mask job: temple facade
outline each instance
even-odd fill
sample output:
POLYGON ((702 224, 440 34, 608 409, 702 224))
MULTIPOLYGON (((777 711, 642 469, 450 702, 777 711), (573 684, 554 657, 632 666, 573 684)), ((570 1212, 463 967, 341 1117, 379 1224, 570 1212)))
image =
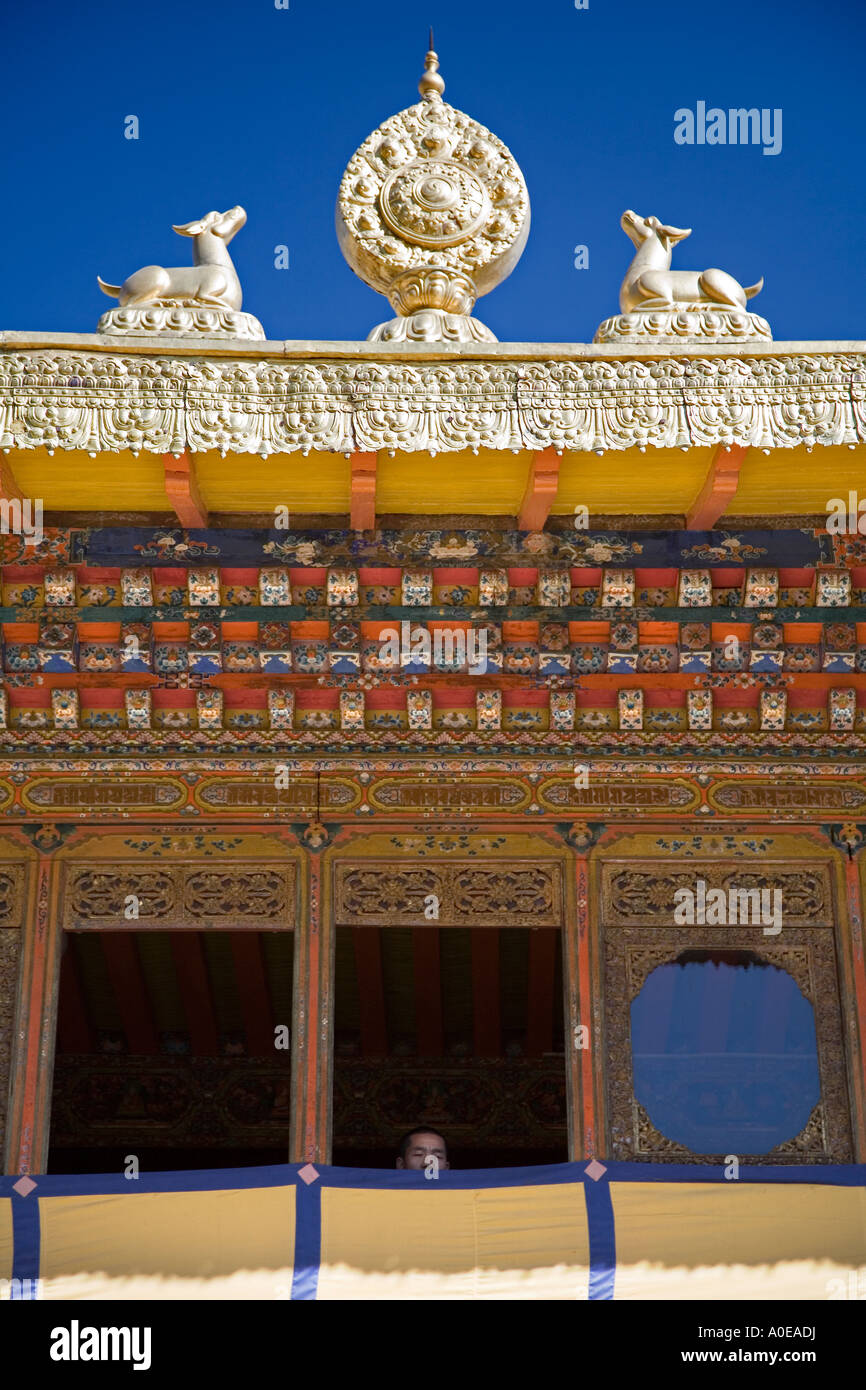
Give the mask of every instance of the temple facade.
POLYGON ((0 1130, 11 1203, 50 1202, 62 1175, 175 1171, 297 1164, 299 1202, 330 1168, 392 1169, 397 1138, 416 1123, 444 1133, 457 1171, 563 1164, 590 1188, 634 1163, 712 1188, 713 1200, 739 1201, 725 1168, 800 1170, 818 1193, 856 1192, 857 1220, 839 1207, 831 1276, 864 1266, 862 1190, 849 1177, 866 1159, 866 975, 863 926, 866 807, 866 525, 857 495, 866 463, 866 343, 779 343, 747 302, 759 291, 720 271, 671 270, 686 231, 628 210, 622 224, 634 247, 618 306, 589 343, 497 343, 474 307, 515 266, 529 231, 529 198, 520 168, 498 137, 447 104, 432 50, 415 104, 373 131, 349 163, 339 188, 336 229, 342 254, 394 310, 363 342, 271 341, 245 310, 227 245, 247 219, 241 206, 175 228, 194 244, 192 267, 148 267, 104 288, 116 301, 92 335, 0 333, 0 624, 0 1130))

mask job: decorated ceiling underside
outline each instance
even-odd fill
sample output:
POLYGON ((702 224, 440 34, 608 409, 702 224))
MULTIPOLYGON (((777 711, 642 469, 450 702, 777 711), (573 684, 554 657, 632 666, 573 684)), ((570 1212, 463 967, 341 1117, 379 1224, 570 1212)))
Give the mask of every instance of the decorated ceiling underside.
POLYGON ((866 357, 855 344, 682 346, 674 357, 662 349, 485 344, 215 344, 28 339, 10 334, 0 360, 0 482, 3 498, 0 753, 193 754, 400 755, 519 753, 526 757, 639 753, 666 758, 807 754, 842 765, 862 757, 866 727, 866 537, 858 532, 855 489, 866 444, 866 357), (40 537, 12 531, 7 512, 37 497, 48 518, 40 537), (854 524, 838 531, 816 524, 831 497, 854 498, 854 524))
POLYGON ((858 565, 860 540, 806 528, 792 531, 621 533, 407 529, 357 536, 349 531, 266 532, 115 527, 84 530, 49 529, 36 547, 13 535, 2 536, 2 748, 34 751, 143 749, 212 752, 235 749, 315 751, 492 749, 695 752, 806 751, 842 759, 861 756, 866 728, 866 565, 858 565))

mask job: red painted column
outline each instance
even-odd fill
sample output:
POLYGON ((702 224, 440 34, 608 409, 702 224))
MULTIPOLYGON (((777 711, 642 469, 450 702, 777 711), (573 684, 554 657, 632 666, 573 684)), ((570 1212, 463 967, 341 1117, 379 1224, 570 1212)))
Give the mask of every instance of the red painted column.
POLYGON ((853 1009, 844 1011, 848 1014, 848 1045, 852 1060, 854 1087, 852 1125, 854 1136, 856 1162, 866 1162, 866 957, 864 951, 863 909, 859 868, 859 856, 851 856, 845 863, 847 913, 851 944, 851 955, 853 970, 853 1009))
POLYGON ((47 1167, 62 933, 57 909, 52 858, 41 855, 37 862, 23 945, 23 955, 19 979, 19 995, 13 1039, 10 1103, 5 1166, 9 1174, 44 1173, 47 1167))
POLYGON ((329 1162, 331 1142, 332 1030, 332 933, 330 921, 324 918, 322 903, 322 861, 317 853, 307 855, 308 877, 307 919, 300 921, 296 929, 295 952, 295 975, 292 1041, 292 1119, 290 1143, 290 1162, 329 1162))
POLYGON ((589 894, 589 865, 586 853, 577 853, 575 863, 575 911, 567 917, 565 936, 566 1039, 567 1073, 570 1101, 570 1158, 574 1161, 597 1156, 604 1144, 596 1102, 596 1074, 601 1065, 601 1039, 597 1020, 593 1017, 592 994, 592 965, 589 894))

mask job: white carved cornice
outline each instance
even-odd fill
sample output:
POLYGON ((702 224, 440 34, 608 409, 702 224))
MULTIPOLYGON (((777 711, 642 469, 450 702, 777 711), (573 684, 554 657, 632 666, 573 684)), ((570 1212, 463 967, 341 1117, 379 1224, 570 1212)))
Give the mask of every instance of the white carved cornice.
POLYGON ((585 451, 651 446, 671 448, 733 443, 762 448, 866 443, 866 344, 775 344, 772 351, 685 352, 655 358, 579 345, 509 345, 436 353, 373 351, 365 344, 266 344, 257 351, 207 352, 154 347, 147 351, 59 343, 25 347, 9 333, 0 349, 0 448, 33 448, 165 452, 221 450, 240 453, 341 452, 389 450, 424 451, 555 449, 585 451))

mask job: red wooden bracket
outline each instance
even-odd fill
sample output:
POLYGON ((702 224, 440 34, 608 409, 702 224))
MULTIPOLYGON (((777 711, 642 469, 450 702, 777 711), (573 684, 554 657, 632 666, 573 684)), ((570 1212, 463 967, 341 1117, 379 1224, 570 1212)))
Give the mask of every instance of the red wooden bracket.
POLYGON ((361 531, 374 531, 376 521, 377 454, 373 452, 354 453, 351 458, 351 503, 350 522, 352 530, 361 531))
POLYGON ((163 455, 166 494, 177 516, 183 527, 193 529, 206 529, 208 525, 208 512, 199 492, 194 459, 186 451, 178 457, 168 453, 163 455))
POLYGON ((717 445, 713 451, 706 479, 701 491, 686 517, 685 529, 702 531, 711 530, 727 509, 737 490, 742 463, 748 451, 748 446, 734 445, 717 445))
POLYGON ((518 529, 522 531, 542 531, 557 494, 559 482, 560 458, 552 447, 532 455, 527 484, 517 522, 518 529))
POLYGON ((23 496, 16 479, 11 465, 5 455, 0 454, 0 498, 7 501, 24 501, 23 496))

